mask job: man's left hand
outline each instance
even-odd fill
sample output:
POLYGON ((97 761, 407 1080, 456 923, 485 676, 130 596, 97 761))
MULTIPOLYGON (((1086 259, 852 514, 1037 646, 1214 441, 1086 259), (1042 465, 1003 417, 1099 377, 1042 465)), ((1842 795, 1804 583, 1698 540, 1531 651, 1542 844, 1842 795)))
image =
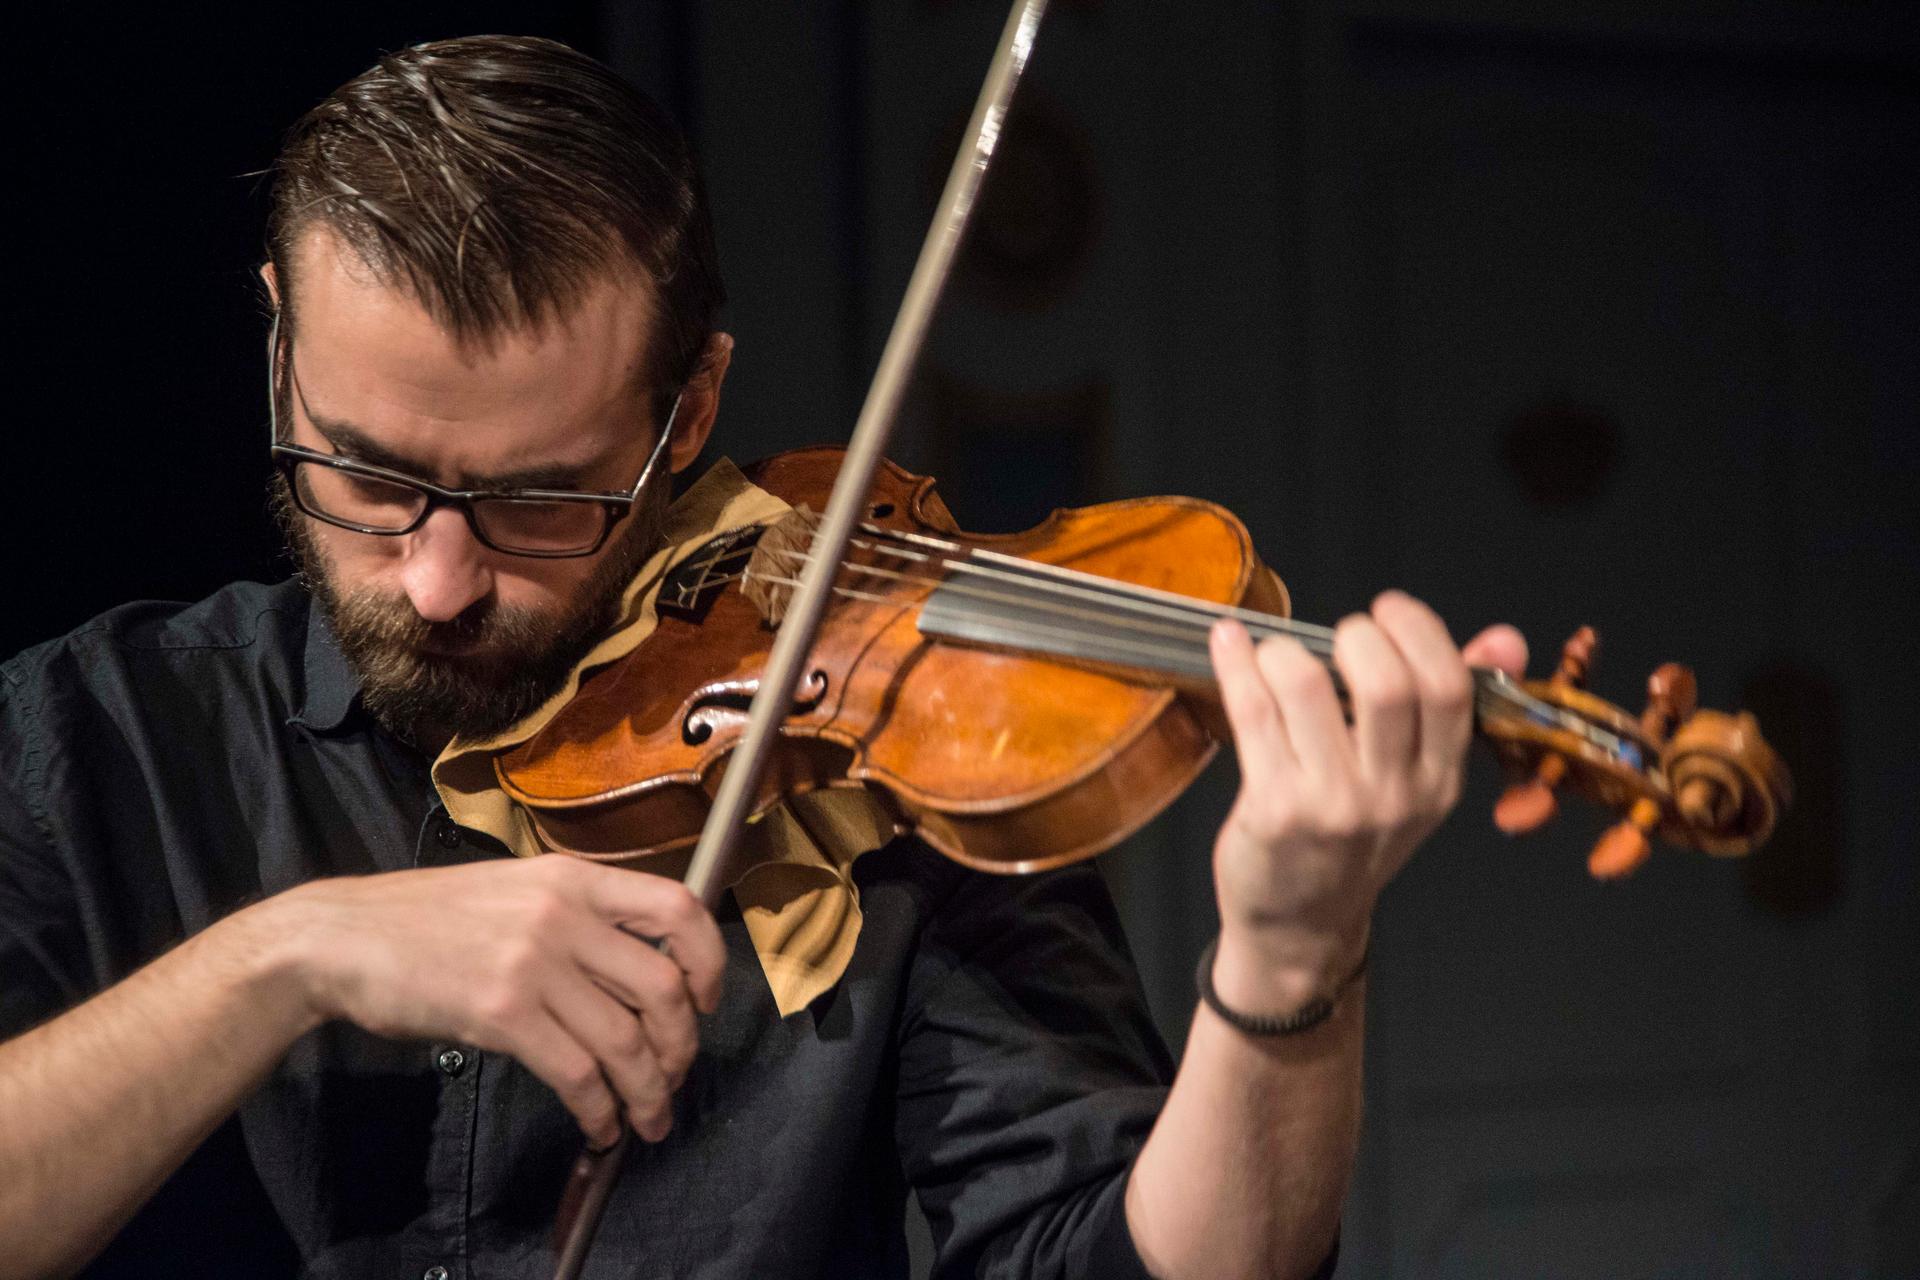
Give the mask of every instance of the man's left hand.
POLYGON ((1213 628, 1212 654, 1242 771, 1241 791, 1216 843, 1213 865, 1222 926, 1213 984, 1226 1005, 1251 1014, 1283 1015, 1334 989, 1363 956, 1375 897, 1457 802, 1473 720, 1473 666, 1497 667, 1517 676, 1526 666, 1526 642, 1511 626, 1493 626, 1458 650, 1437 614, 1405 593, 1386 592, 1368 614, 1352 614, 1336 627, 1334 662, 1350 696, 1350 725, 1326 667, 1296 640, 1275 636, 1255 645, 1240 624, 1224 621, 1213 628))

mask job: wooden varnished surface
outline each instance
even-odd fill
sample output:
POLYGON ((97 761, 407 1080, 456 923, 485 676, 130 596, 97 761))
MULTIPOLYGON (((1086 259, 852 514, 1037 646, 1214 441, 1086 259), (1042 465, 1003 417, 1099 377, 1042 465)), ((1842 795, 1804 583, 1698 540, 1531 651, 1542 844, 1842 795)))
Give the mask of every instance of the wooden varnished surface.
MULTIPOLYGON (((936 585, 862 576, 860 562, 899 568, 901 562, 856 550, 841 583, 886 599, 837 601, 816 642, 797 710, 788 720, 763 804, 784 790, 863 783, 885 789, 903 818, 953 857, 997 870, 1026 870, 1098 852, 1142 824, 1181 791, 1214 750, 1213 716, 1167 686, 1043 659, 929 640, 915 626, 919 605, 936 585)), ((670 616, 629 657, 590 678, 573 704, 534 738, 496 764, 504 786, 564 845, 581 849, 674 847, 694 838, 710 792, 739 733, 774 633, 736 587, 729 587, 699 624, 670 616)), ((1284 608, 1284 597, 1254 559, 1244 527, 1223 509, 1194 499, 1143 499, 1059 512, 1031 530, 1000 536, 961 535, 928 479, 887 466, 876 481, 868 519, 889 529, 931 534, 1108 578, 1215 602, 1284 608)), ((840 457, 836 449, 809 449, 778 456, 748 471, 753 482, 793 504, 822 508, 840 457)))

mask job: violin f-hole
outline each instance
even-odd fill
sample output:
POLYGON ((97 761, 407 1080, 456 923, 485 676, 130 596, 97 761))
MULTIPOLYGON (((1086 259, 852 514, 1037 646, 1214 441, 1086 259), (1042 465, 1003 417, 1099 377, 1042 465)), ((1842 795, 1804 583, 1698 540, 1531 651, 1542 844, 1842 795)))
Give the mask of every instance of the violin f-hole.
MULTIPOLYGON (((727 720, 744 720, 749 712, 759 682, 742 682, 713 689, 695 698, 682 724, 681 737, 686 746, 699 746, 708 741, 716 730, 727 720)), ((817 709, 826 697, 831 683, 826 670, 816 668, 805 676, 788 712, 789 716, 807 715, 817 709)))

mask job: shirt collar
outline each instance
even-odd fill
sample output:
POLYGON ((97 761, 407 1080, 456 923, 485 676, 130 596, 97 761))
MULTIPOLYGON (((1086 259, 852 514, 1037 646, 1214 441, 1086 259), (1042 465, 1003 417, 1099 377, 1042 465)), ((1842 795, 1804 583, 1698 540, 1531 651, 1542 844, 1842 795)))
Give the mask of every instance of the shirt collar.
POLYGON ((356 705, 361 682, 340 650, 324 611, 310 596, 306 643, 304 657, 305 699, 292 721, 318 733, 336 732, 344 728, 356 705))

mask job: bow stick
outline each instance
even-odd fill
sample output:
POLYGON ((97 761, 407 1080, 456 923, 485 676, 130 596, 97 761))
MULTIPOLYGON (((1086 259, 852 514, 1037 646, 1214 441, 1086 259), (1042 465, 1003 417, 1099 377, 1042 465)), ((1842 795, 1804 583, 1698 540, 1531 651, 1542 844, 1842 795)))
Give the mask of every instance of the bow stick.
MULTIPOLYGON (((791 707, 802 664, 812 646, 831 593, 832 584, 884 453, 912 372, 998 142, 1015 87, 1029 59, 1046 0, 1015 0, 908 286, 813 542, 816 553, 807 565, 782 620, 741 741, 732 752, 685 877, 685 883, 711 910, 723 889, 721 875, 750 810, 781 724, 791 707)), ((583 1153, 568 1181, 554 1230, 560 1245, 555 1280, 575 1280, 584 1264, 596 1227, 633 1138, 624 1125, 620 1139, 605 1151, 583 1153)))

